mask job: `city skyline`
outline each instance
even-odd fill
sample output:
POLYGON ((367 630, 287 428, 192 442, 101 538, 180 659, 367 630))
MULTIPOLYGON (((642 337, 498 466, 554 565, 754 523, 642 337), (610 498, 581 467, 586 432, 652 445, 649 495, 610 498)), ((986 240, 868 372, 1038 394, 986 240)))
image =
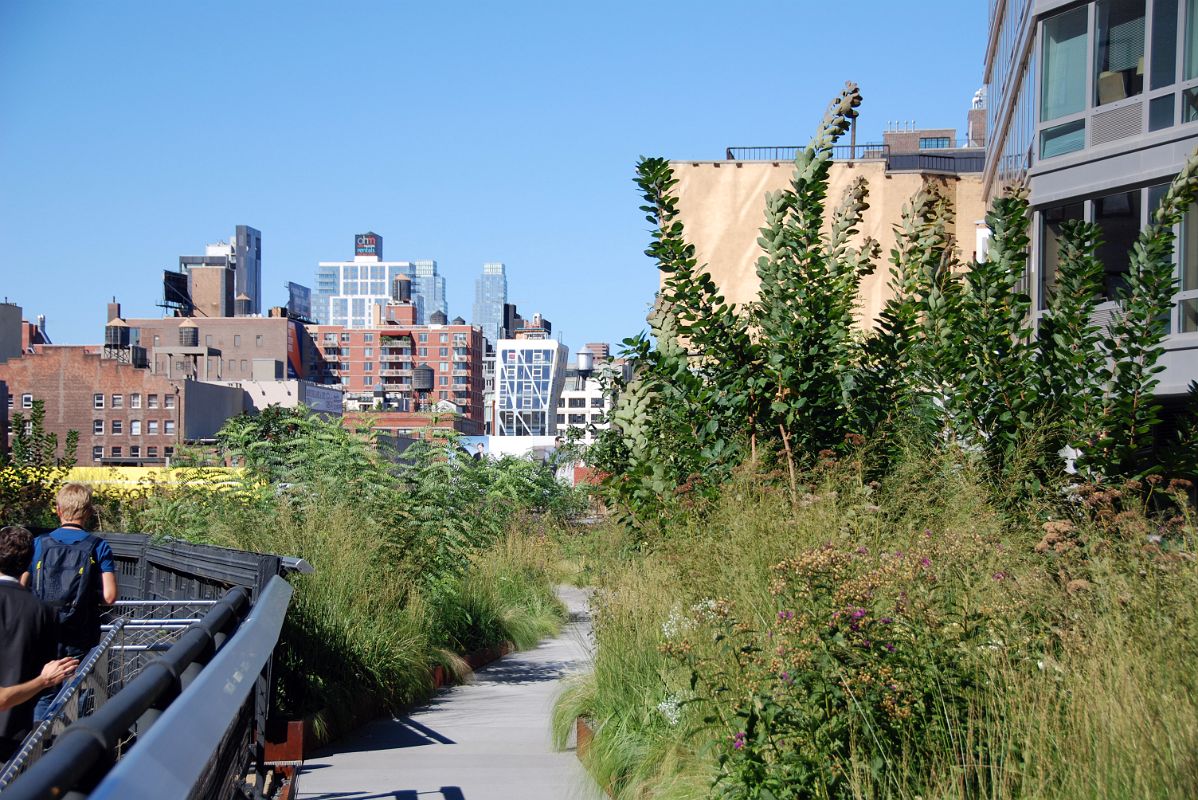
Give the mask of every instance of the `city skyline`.
MULTIPOLYGON (((384 233, 394 257, 436 260, 447 284, 449 315, 470 318, 475 276, 484 262, 508 264, 511 301, 552 318, 573 353, 589 340, 617 342, 641 330, 659 278, 643 251, 649 241, 632 175, 639 155, 718 160, 729 145, 804 143, 846 77, 859 81, 868 99, 858 141, 877 140, 891 119, 962 129, 968 101, 981 84, 981 59, 973 39, 946 37, 937 48, 908 48, 900 70, 889 52, 860 52, 848 63, 843 33, 812 36, 796 56, 791 37, 812 18, 805 8, 770 2, 751 18, 733 19, 717 4, 607 5, 600 10, 528 4, 456 14, 447 9, 366 2, 350 13, 332 7, 291 4, 174 6, 134 2, 103 9, 87 3, 11 2, 0 7, 0 235, 5 295, 32 316, 45 313, 54 342, 93 342, 103 324, 103 302, 114 295, 139 316, 156 312, 161 270, 242 223, 262 231, 263 308, 286 302, 286 281, 312 286, 316 262, 343 257, 347 236, 370 229, 384 233), (210 30, 220 58, 179 58, 178 35, 210 30), (674 64, 664 106, 660 79, 644 66, 643 52, 651 41, 660 62, 674 64), (312 58, 358 37, 365 21, 373 43, 343 59, 312 58), (782 90, 760 78, 788 59, 803 78, 782 90), (735 54, 736 64, 709 56, 716 48, 735 54)), ((860 6, 852 36, 910 42, 927 33, 920 15, 886 13, 889 3, 860 6)), ((926 7, 946 29, 982 30, 985 6, 943 1, 926 7)))

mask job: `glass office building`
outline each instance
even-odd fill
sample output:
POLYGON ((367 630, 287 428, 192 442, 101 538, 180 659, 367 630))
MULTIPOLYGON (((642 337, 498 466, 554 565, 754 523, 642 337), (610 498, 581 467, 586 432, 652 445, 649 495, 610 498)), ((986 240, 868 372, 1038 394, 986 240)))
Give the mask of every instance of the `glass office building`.
POLYGON ((505 265, 499 262, 485 263, 482 272, 475 284, 475 296, 472 315, 472 324, 481 327, 486 338, 493 346, 506 334, 503 330, 504 306, 507 302, 507 283, 505 265))

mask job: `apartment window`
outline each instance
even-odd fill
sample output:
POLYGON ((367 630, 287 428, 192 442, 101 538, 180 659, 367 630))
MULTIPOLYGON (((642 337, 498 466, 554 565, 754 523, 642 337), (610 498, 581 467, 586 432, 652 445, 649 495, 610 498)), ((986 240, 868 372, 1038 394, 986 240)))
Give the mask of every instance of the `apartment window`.
POLYGON ((153 338, 153 344, 155 347, 159 346, 160 342, 160 336, 158 335, 154 335, 153 338))
POLYGON ((444 359, 449 357, 449 347, 442 347, 438 349, 440 358, 444 359))
POLYGON ((105 396, 99 393, 93 394, 93 407, 96 409, 103 409, 105 406, 105 396))
POLYGON ((130 448, 130 457, 135 458, 140 458, 141 454, 141 449, 139 445, 132 445, 130 448))
POLYGON ((363 366, 363 371, 368 372, 372 372, 374 369, 374 364, 371 362, 366 362, 363 366))
POLYGON ((176 399, 174 395, 170 394, 166 394, 164 397, 164 408, 170 409, 175 408, 176 403, 176 399))
POLYGON ((565 405, 565 398, 559 397, 557 403, 557 407, 561 408, 566 406, 565 405))
POLYGON ((205 337, 205 345, 208 347, 212 347, 213 343, 213 338, 211 334, 207 334, 205 337))
POLYGON ((9 409, 12 409, 14 406, 14 397, 12 394, 8 394, 7 403, 9 409))
POLYGON ((241 348, 241 335, 235 334, 233 338, 234 340, 234 348, 241 348))
POLYGON ((140 409, 142 406, 142 398, 140 394, 136 393, 130 395, 130 407, 134 409, 140 409))
POLYGON ((444 361, 440 363, 440 371, 445 372, 449 372, 449 363, 444 361))
POLYGON ((175 421, 169 419, 163 421, 164 433, 168 435, 173 435, 175 432, 175 421))
POLYGON ((255 346, 259 348, 263 346, 263 335, 260 334, 255 336, 255 346))
POLYGON ((119 419, 110 420, 110 430, 112 434, 119 435, 123 433, 123 421, 119 419))
POLYGON ((1178 0, 1154 0, 1152 16, 1152 49, 1150 63, 1151 89, 1157 89, 1172 84, 1176 79, 1176 63, 1178 0))
POLYGON ((363 343, 373 343, 374 339, 374 335, 371 333, 364 333, 363 336, 363 343))
POLYGON ((140 436, 142 431, 141 420, 130 420, 130 435, 135 436, 140 436))
POLYGON ((1041 77, 1041 121, 1048 121, 1083 111, 1085 107, 1086 93, 1086 69, 1088 10, 1085 5, 1047 19, 1043 25, 1043 65, 1041 77))
POLYGON ((159 433, 159 420, 148 420, 146 424, 147 428, 147 435, 155 435, 159 433))
POLYGON ((440 391, 439 394, 439 399, 443 400, 447 400, 448 398, 448 391, 440 391))
POLYGON ((247 359, 240 359, 240 371, 244 374, 248 374, 248 363, 247 359))
POLYGON ((572 397, 568 399, 568 408, 585 408, 585 398, 577 397, 572 397))
POLYGON ((1181 264, 1179 285, 1180 291, 1178 298, 1179 318, 1176 330, 1181 333, 1198 333, 1198 207, 1191 207, 1182 224, 1180 255, 1181 264))
POLYGON ((1055 293, 1057 271, 1059 264, 1059 253, 1063 224, 1071 220, 1080 221, 1084 219, 1084 206, 1081 202, 1067 205, 1044 209, 1041 213, 1041 255, 1040 308, 1046 308, 1049 300, 1055 293))
POLYGON ((23 409, 33 409, 33 397, 31 393, 22 394, 21 404, 23 409))
POLYGON ((1095 3, 1096 25, 1095 52, 1095 102, 1099 106, 1139 95, 1143 90, 1145 43, 1145 0, 1099 0, 1095 3))
POLYGON ((95 419, 97 420, 93 420, 93 435, 103 435, 105 426, 104 425, 104 420, 100 419, 95 419))
POLYGON ((351 339, 350 333, 340 333, 340 342, 345 343, 349 343, 351 339))
POLYGON ((1095 253, 1104 266, 1103 298, 1113 300, 1125 284, 1129 253, 1141 230, 1141 190, 1132 190, 1094 199, 1093 204, 1093 220, 1103 231, 1103 243, 1095 253))
POLYGON ((371 376, 362 376, 362 382, 364 386, 368 387, 372 386, 372 380, 371 376))
POLYGON ((590 400, 590 406, 593 408, 603 408, 605 404, 604 397, 592 397, 590 400))
POLYGON ((428 333, 420 333, 417 340, 421 343, 428 343, 428 333))
POLYGON ((150 459, 156 459, 158 456, 158 450, 157 446, 147 446, 146 451, 146 457, 150 459))
POLYGON ((112 446, 110 451, 111 457, 116 458, 120 458, 123 454, 123 450, 121 446, 112 446))
POLYGON ((428 353, 427 354, 428 348, 426 347, 419 347, 418 350, 418 355, 422 358, 426 358, 428 353))
POLYGON ((952 147, 950 137, 919 137, 919 149, 940 149, 952 147))
POLYGON ((124 408, 124 400, 123 395, 113 394, 111 400, 111 407, 115 409, 124 408))
POLYGON ((147 396, 147 407, 150 409, 155 409, 159 408, 159 402, 157 394, 151 394, 147 396))
POLYGON ((340 347, 340 357, 345 358, 350 358, 350 347, 340 347))
POLYGON ((439 343, 448 343, 448 333, 439 333, 439 343))
POLYGON ((373 347, 365 347, 364 350, 364 357, 368 359, 373 357, 373 347))
POLYGON ((438 385, 443 386, 447 386, 449 382, 448 376, 442 375, 438 377, 438 385))
POLYGON ((92 447, 92 461, 98 462, 102 460, 104 453, 104 449, 102 445, 97 445, 92 447))
POLYGON ((556 423, 560 425, 564 425, 566 421, 566 416, 563 414, 556 414, 556 423))
POLYGON ((586 414, 569 414, 568 417, 569 424, 574 425, 586 425, 586 414))

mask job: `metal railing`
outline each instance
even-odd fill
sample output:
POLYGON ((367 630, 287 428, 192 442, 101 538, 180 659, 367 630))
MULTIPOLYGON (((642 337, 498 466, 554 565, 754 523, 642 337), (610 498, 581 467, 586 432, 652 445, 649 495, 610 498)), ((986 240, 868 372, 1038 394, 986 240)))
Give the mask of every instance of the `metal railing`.
MULTIPOLYGON (((944 172, 958 174, 983 172, 985 165, 985 153, 976 148, 966 152, 937 152, 940 148, 907 153, 893 153, 888 144, 863 144, 859 145, 836 145, 832 147, 833 161, 884 161, 888 172, 918 171, 923 172, 944 172)), ((739 162, 756 161, 780 162, 793 161, 803 148, 798 146, 726 147, 726 160, 739 162)))
MULTIPOLYGON (((805 146, 743 146, 726 148, 726 160, 735 161, 793 161, 805 146)), ((857 145, 836 145, 832 147, 833 159, 844 161, 871 160, 885 160, 889 154, 889 146, 884 144, 861 144, 857 145)))
MULTIPOLYGON (((213 681, 199 682, 207 664, 228 664, 230 659, 221 657, 233 632, 255 636, 253 659, 242 659, 236 676, 221 669, 222 687, 237 681, 254 686, 267 669, 292 589, 283 579, 274 576, 261 598, 272 597, 256 618, 269 617, 267 626, 259 622, 252 633, 238 627, 250 606, 250 592, 244 587, 231 588, 196 623, 185 617, 132 625, 128 619, 119 617, 105 636, 105 647, 92 650, 90 675, 96 674, 95 665, 107 659, 101 654, 138 655, 162 649, 163 641, 130 645, 132 650, 117 650, 116 640, 130 629, 139 634, 153 628, 170 630, 177 637, 160 656, 143 665, 90 714, 64 726, 38 760, 26 759, 27 768, 5 789, 4 800, 73 796, 91 791, 102 781, 109 765, 138 751, 150 730, 157 729, 177 698, 202 696, 190 705, 207 704, 226 710, 226 704, 212 688, 193 690, 196 685, 211 686, 213 681)), ((222 759, 243 776, 253 760, 261 775, 261 747, 255 755, 248 739, 236 754, 198 751, 191 742, 190 721, 185 718, 162 733, 178 742, 181 753, 203 766, 222 759)), ((260 717, 264 727, 265 708, 255 713, 237 712, 224 721, 231 727, 240 724, 248 733, 260 717)), ((56 700, 60 710, 74 706, 66 687, 56 700)), ((161 794, 153 784, 144 787, 161 797, 191 796, 183 794, 161 794)), ((70 682, 77 693, 83 684, 78 675, 70 682)), ((123 787, 117 796, 130 797, 134 787, 123 787)))

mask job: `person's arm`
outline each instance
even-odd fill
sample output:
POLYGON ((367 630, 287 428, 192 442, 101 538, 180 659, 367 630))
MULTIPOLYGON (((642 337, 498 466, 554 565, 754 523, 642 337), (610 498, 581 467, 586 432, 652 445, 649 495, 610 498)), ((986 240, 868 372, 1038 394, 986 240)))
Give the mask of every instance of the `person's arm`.
POLYGON ((80 663, 77 658, 63 658, 45 663, 40 675, 26 682, 8 687, 0 686, 0 711, 4 711, 28 701, 44 690, 60 684, 74 673, 80 663))
POLYGON ((101 576, 102 582, 102 589, 103 603, 111 605, 118 599, 118 586, 115 572, 103 572, 101 576))
POLYGON ((30 584, 31 576, 30 572, 26 571, 20 576, 19 581, 22 586, 28 588, 30 584))

